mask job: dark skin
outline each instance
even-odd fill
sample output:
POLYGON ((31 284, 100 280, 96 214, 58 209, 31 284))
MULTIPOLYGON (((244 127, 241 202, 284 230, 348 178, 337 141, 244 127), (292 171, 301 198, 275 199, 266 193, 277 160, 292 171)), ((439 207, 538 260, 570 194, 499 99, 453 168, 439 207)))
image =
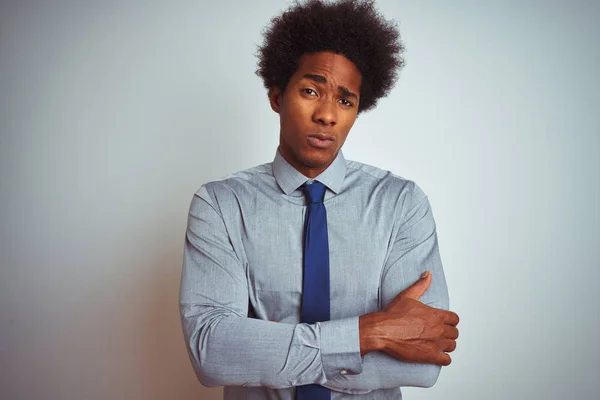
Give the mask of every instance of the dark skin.
POLYGON ((460 320, 456 313, 431 307, 417 301, 424 294, 431 284, 432 276, 428 270, 420 279, 408 288, 398 294, 382 311, 366 314, 359 317, 359 328, 361 351, 362 356, 372 351, 381 351, 401 361, 442 365, 447 367, 451 362, 451 358, 447 353, 454 351, 459 332, 456 326, 460 320))
MULTIPOLYGON (((326 169, 335 159, 357 117, 362 77, 356 66, 342 55, 326 52, 302 55, 296 72, 291 76, 285 91, 275 87, 270 89, 269 96, 272 109, 280 115, 280 153, 291 165, 308 178, 314 178, 326 169)), ((360 351, 363 356, 372 351, 381 351, 401 361, 446 365, 450 365, 451 359, 447 353, 454 351, 458 334, 459 316, 453 312, 430 307, 418 301, 430 286, 432 275, 427 270, 423 277, 399 294, 381 311, 359 316, 360 351)))
POLYGON ((298 69, 291 77, 284 93, 278 88, 271 88, 269 96, 272 109, 280 115, 280 138, 279 151, 286 160, 300 172, 309 178, 314 178, 326 169, 336 157, 356 119, 358 108, 361 79, 361 75, 352 62, 340 55, 325 52, 302 56, 298 69))

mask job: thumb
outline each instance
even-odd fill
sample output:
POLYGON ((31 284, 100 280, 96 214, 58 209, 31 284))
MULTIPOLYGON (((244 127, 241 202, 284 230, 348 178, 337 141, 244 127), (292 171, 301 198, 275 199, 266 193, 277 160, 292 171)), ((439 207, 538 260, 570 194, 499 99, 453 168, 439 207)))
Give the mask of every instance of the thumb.
POLYGON ((400 293, 400 296, 407 297, 412 299, 417 300, 426 292, 429 287, 431 283, 432 277, 431 273, 429 271, 425 271, 417 281, 407 288, 400 293))

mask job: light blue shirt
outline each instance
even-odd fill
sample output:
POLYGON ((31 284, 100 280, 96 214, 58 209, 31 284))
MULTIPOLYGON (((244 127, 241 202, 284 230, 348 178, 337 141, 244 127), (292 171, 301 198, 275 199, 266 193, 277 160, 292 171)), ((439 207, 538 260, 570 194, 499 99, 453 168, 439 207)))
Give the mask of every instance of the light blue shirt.
POLYGON ((206 386, 225 386, 224 399, 294 399, 295 385, 320 384, 332 389, 332 399, 401 399, 400 386, 432 386, 437 379, 441 367, 435 365, 407 363, 392 358, 381 352, 371 352, 361 359, 360 352, 358 316, 380 310, 401 291, 414 283, 425 270, 430 270, 433 276, 431 285, 420 301, 437 308, 448 309, 447 287, 439 254, 435 224, 428 199, 415 183, 372 166, 345 160, 341 151, 333 163, 315 179, 327 187, 324 203, 327 211, 330 263, 331 320, 314 324, 299 323, 302 282, 303 232, 306 207, 301 187, 308 179, 294 168, 277 152, 273 162, 236 173, 224 179, 205 184, 194 195, 190 206, 185 245, 180 295, 180 309, 184 334, 192 363, 199 379, 206 386))

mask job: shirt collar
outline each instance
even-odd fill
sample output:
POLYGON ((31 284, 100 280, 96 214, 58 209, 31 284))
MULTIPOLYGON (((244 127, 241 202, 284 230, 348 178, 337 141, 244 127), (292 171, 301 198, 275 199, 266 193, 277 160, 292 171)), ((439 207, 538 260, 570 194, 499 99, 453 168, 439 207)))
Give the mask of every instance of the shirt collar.
MULTIPOLYGON (((311 179, 302 174, 286 161, 277 149, 275 157, 272 164, 273 174, 277 183, 287 196, 311 179)), ((346 161, 340 149, 334 161, 320 174, 313 179, 322 183, 333 192, 337 194, 341 188, 346 172, 346 161)))

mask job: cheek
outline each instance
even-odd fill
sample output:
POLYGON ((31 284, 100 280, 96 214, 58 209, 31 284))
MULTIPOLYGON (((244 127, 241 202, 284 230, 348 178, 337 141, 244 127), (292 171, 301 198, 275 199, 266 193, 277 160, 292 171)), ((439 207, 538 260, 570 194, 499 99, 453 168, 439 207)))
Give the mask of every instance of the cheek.
POLYGON ((345 140, 349 133, 356 119, 356 116, 354 115, 350 116, 348 116, 348 118, 344 120, 343 125, 343 131, 345 132, 344 139, 345 140))
POLYGON ((284 124, 285 132, 285 136, 293 140, 297 140, 301 133, 302 129, 300 122, 298 119, 298 115, 294 114, 293 116, 289 116, 285 119, 284 124))
POLYGON ((303 136, 304 133, 307 129, 308 125, 307 121, 310 122, 310 111, 305 107, 296 107, 292 112, 288 112, 282 119, 282 126, 285 127, 285 132, 286 136, 290 137, 294 137, 298 139, 303 136))

